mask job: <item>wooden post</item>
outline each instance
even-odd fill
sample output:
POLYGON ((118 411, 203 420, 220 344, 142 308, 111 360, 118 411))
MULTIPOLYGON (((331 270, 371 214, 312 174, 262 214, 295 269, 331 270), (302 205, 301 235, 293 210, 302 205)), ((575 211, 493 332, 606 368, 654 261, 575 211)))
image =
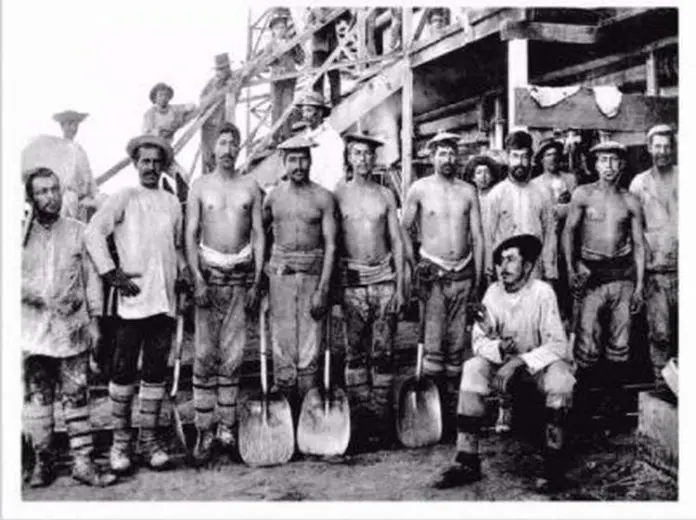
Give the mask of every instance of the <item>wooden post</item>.
MULTIPOLYGON (((249 138, 251 130, 251 88, 247 85, 246 92, 246 116, 245 120, 246 128, 245 127, 247 145, 244 150, 245 158, 249 156, 251 139, 249 138)), ((248 63, 252 58, 252 42, 253 34, 251 11, 251 7, 247 7, 247 48, 246 59, 248 63)))
POLYGON ((528 41, 523 39, 512 39, 507 42, 508 51, 507 56, 508 98, 508 108, 507 112, 508 118, 508 129, 521 126, 516 124, 515 117, 515 88, 528 85, 528 41))
POLYGON ((496 96, 494 102, 494 121, 493 144, 492 148, 496 150, 502 150, 504 147, 504 141, 503 139, 505 127, 505 121, 503 117, 503 105, 501 96, 496 96))
POLYGON ((410 48, 407 44, 410 40, 412 25, 412 16, 413 12, 411 7, 405 6, 403 10, 402 40, 405 55, 408 65, 404 77, 402 91, 402 117, 401 140, 402 185, 402 194, 405 197, 412 180, 413 132, 413 71, 411 67, 409 58, 410 48))
MULTIPOLYGON (((368 56, 367 26, 366 28, 367 18, 366 16, 368 8, 361 7, 357 9, 356 27, 358 44, 358 60, 363 60, 368 56)), ((361 65, 356 68, 359 72, 365 67, 361 65)))
POLYGON ((646 95, 652 96, 656 96, 659 94, 658 71, 656 55, 654 51, 650 51, 646 58, 646 95))

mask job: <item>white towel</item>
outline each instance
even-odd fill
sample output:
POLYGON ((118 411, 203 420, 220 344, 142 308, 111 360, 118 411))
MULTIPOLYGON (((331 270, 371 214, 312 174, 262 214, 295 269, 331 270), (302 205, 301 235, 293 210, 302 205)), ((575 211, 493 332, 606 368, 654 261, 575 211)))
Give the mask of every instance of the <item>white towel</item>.
POLYGON ((580 89, 580 85, 573 85, 575 86, 561 87, 551 87, 529 86, 528 91, 530 95, 537 103, 541 108, 545 108, 556 105, 565 99, 577 93, 580 89))
POLYGON ((622 99, 622 94, 616 86, 597 86, 592 88, 593 92, 598 109, 608 118, 613 118, 618 114, 622 99))

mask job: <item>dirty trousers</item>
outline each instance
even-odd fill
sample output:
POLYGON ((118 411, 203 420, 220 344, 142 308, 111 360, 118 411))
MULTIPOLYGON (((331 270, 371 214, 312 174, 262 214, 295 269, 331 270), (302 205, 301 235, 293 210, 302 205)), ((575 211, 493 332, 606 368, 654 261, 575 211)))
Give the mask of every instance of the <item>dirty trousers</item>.
POLYGON ((242 285, 208 285, 209 307, 195 307, 195 355, 193 375, 193 384, 195 415, 195 424, 200 429, 210 429, 213 423, 216 403, 220 423, 231 428, 236 424, 236 408, 247 327, 245 307, 246 287, 242 285))
MULTIPOLYGON (((491 393, 491 383, 492 379, 502 365, 494 363, 480 356, 475 356, 464 363, 461 382, 458 414, 469 417, 481 417, 485 414, 484 397, 491 393)), ((572 369, 569 363, 562 360, 553 362, 532 376, 539 390, 545 395, 547 408, 560 409, 570 406, 575 380, 572 369)))
POLYGON ((274 376, 274 380, 279 390, 299 405, 305 394, 317 381, 319 347, 321 339, 322 322, 314 320, 310 314, 311 297, 317 287, 320 277, 319 275, 300 273, 278 275, 269 274, 269 290, 274 376))
POLYGON ((50 449, 51 439, 54 428, 54 403, 56 399, 56 391, 58 387, 63 407, 70 448, 72 456, 89 456, 93 449, 92 431, 89 417, 87 375, 89 352, 85 351, 77 355, 63 358, 40 355, 28 355, 23 359, 24 383, 24 406, 23 415, 24 429, 32 438, 36 451, 46 451, 50 449))
POLYGON ((168 356, 173 338, 174 320, 164 313, 141 319, 119 319, 116 329, 116 342, 111 371, 112 376, 109 385, 109 391, 112 407, 112 422, 114 430, 114 443, 127 443, 130 435, 132 400, 135 392, 138 358, 142 348, 142 366, 139 396, 140 406, 139 422, 141 430, 153 430, 157 425, 164 393, 165 380, 168 368, 168 356))
POLYGON ((592 366, 599 360, 603 353, 609 362, 626 362, 629 358, 629 341, 631 322, 630 303, 634 288, 634 282, 627 280, 619 280, 588 288, 581 304, 580 319, 578 325, 576 340, 574 347, 574 358, 579 368, 587 368, 592 366), (599 317, 603 311, 607 311, 609 328, 608 343, 605 348, 600 344, 602 333, 599 317))
POLYGON ((395 373, 393 350, 393 340, 397 322, 395 314, 388 312, 389 305, 395 294, 395 282, 384 282, 361 286, 345 288, 342 304, 347 338, 345 374, 346 385, 356 428, 364 427, 369 424, 371 428, 389 428, 392 423, 392 389, 395 373))
POLYGON ((649 272, 646 277, 645 301, 646 305, 650 351, 657 386, 664 386, 664 381, 661 372, 668 360, 678 355, 678 272, 649 272))

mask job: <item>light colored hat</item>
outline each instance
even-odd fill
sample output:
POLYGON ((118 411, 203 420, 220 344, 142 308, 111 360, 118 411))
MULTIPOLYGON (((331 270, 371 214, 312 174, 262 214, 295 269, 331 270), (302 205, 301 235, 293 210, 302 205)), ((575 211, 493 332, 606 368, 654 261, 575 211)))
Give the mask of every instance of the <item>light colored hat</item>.
POLYGON ((595 154, 602 152, 616 152, 620 155, 624 156, 627 154, 627 150, 626 146, 616 141, 606 141, 597 144, 590 149, 590 153, 595 154))
POLYGON ((169 97, 170 100, 174 95, 174 89, 166 83, 160 82, 152 87, 149 94, 149 98, 152 103, 155 103, 155 98, 157 91, 162 90, 168 91, 169 97))
POLYGON ((74 121, 80 124, 88 115, 87 113, 83 113, 72 110, 65 110, 67 111, 60 112, 53 115, 54 120, 61 124, 70 122, 74 121))
POLYGON ((353 142, 358 142, 365 143, 375 148, 379 147, 384 145, 384 142, 374 137, 363 131, 364 132, 357 132, 346 134, 344 137, 346 144, 353 142))
POLYGON ((674 135, 674 129, 670 126, 666 124, 658 124, 653 126, 648 130, 647 135, 648 142, 654 135, 661 134, 665 134, 674 135))
POLYGON ((224 53, 214 56, 214 69, 227 69, 231 68, 231 64, 230 59, 228 53, 224 53))
POLYGON ((438 144, 443 143, 452 145, 457 150, 460 136, 456 134, 442 130, 439 130, 433 138, 429 140, 426 146, 429 149, 435 148, 438 144))
POLYGON ((142 135, 133 138, 129 141, 126 147, 127 154, 131 159, 135 160, 135 155, 138 149, 144 145, 157 147, 161 149, 165 155, 164 162, 164 167, 167 168, 171 163, 174 157, 174 152, 170 144, 161 137, 153 135, 142 135))
POLYGON ((281 150, 289 151, 294 150, 309 149, 317 146, 317 143, 312 139, 301 134, 298 134, 288 139, 276 147, 281 150))
POLYGON ((562 142, 554 138, 547 138, 542 141, 534 155, 534 161, 539 163, 541 159, 546 150, 550 148, 555 148, 559 154, 563 153, 564 146, 562 142))
POLYGON ((324 101, 322 94, 312 91, 306 91, 304 92, 300 92, 295 99, 294 104, 297 106, 301 106, 306 105, 319 107, 323 109, 325 113, 328 113, 330 110, 324 101))

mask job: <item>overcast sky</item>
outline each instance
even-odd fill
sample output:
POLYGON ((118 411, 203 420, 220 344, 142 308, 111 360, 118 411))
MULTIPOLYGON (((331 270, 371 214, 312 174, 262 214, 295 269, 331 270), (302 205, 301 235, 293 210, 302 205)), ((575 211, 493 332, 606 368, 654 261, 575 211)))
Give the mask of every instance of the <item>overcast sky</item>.
MULTIPOLYGON (((4 74, 13 80, 5 83, 5 108, 12 123, 5 150, 19 162, 21 150, 32 136, 43 134, 60 134, 60 128, 51 118, 53 113, 66 109, 89 112, 90 116, 80 127, 77 139, 87 151, 95 176, 102 173, 126 155, 124 149, 128 139, 139 133, 143 114, 150 105, 148 94, 151 86, 161 80, 175 87, 174 103, 197 102, 201 89, 212 74, 213 58, 216 53, 229 52, 233 61, 245 59, 247 35, 247 10, 244 4, 226 0, 203 0, 185 3, 162 0, 120 0, 113 2, 78 0, 14 0, 3 2, 3 21, 12 20, 3 27, 4 74)), ((186 148, 180 157, 182 166, 190 167, 196 144, 186 148)), ((132 170, 118 178, 118 184, 135 178, 132 170)), ((262 14, 263 6, 254 13, 262 14)))

